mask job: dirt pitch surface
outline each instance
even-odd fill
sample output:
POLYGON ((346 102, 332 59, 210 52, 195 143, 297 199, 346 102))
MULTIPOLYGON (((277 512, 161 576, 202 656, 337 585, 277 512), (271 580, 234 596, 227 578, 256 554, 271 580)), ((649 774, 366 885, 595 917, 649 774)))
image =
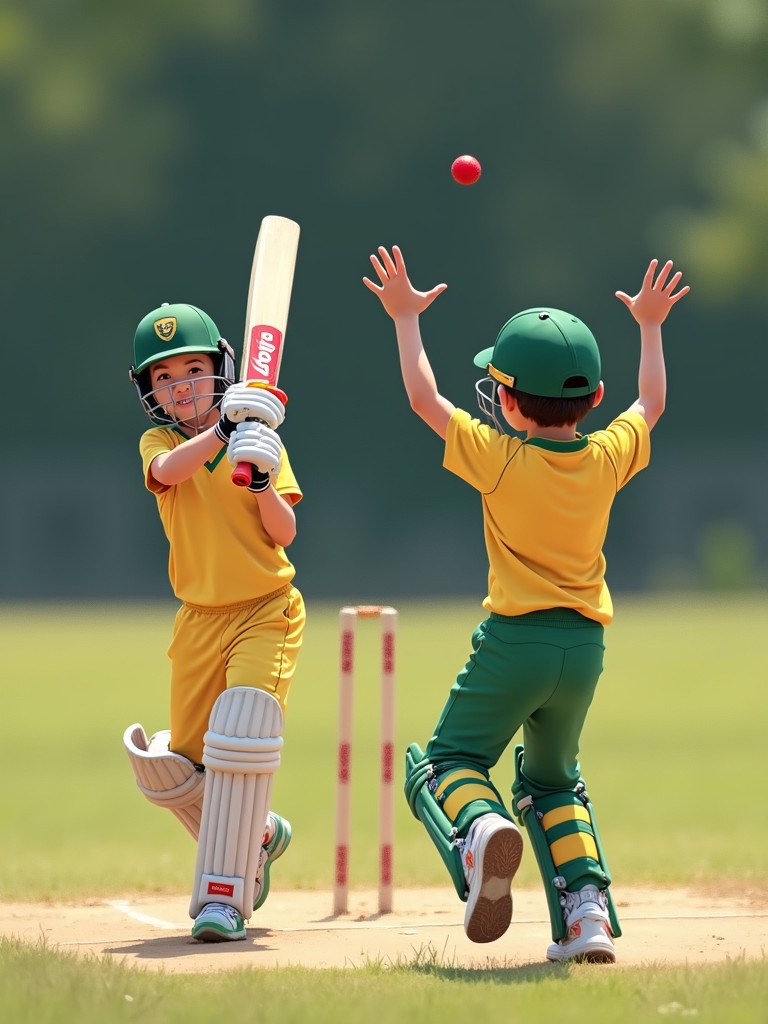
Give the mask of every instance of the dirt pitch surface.
MULTIPOLYGON (((274 886, 268 901, 250 921, 245 941, 204 945, 191 940, 186 896, 130 897, 69 904, 4 903, 0 905, 0 934, 34 944, 44 938, 49 948, 99 956, 108 955, 128 965, 172 973, 208 973, 232 969, 301 966, 313 968, 354 968, 373 962, 389 964, 418 962, 465 968, 517 967, 545 963, 545 950, 550 938, 546 903, 540 890, 514 892, 514 919, 507 933, 493 944, 473 945, 463 933, 463 906, 450 889, 396 889, 393 914, 378 915, 376 891, 351 892, 348 914, 333 917, 331 892, 283 892, 274 886)), ((683 963, 694 964, 715 963, 738 958, 765 958, 768 945, 768 887, 757 889, 734 885, 713 890, 646 887, 613 889, 624 933, 617 943, 618 966, 683 963)))

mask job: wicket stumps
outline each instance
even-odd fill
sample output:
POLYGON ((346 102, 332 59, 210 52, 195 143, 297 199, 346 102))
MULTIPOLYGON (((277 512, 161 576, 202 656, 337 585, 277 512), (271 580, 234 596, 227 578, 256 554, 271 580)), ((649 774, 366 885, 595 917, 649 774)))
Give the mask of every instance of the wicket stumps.
POLYGON ((395 699, 395 641, 397 610, 388 606, 347 606, 340 609, 340 642, 339 715, 337 769, 337 798, 333 913, 337 915, 347 913, 351 822, 350 796, 356 625, 359 618, 379 618, 381 627, 381 701, 380 734, 379 825, 379 913, 390 913, 392 909, 393 881, 395 699))

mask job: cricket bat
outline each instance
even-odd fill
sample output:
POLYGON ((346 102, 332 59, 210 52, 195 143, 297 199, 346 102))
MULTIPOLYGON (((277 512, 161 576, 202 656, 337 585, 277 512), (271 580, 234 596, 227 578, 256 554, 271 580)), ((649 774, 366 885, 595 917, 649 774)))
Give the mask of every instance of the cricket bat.
MULTIPOLYGON (((287 396, 277 386, 284 345, 300 230, 298 223, 284 217, 272 215, 263 218, 257 238, 252 266, 246 312, 244 341, 241 359, 240 379, 249 386, 266 388, 286 404, 287 396)), ((248 463, 239 463, 232 472, 232 481, 239 486, 247 486, 251 481, 252 466, 248 463)))

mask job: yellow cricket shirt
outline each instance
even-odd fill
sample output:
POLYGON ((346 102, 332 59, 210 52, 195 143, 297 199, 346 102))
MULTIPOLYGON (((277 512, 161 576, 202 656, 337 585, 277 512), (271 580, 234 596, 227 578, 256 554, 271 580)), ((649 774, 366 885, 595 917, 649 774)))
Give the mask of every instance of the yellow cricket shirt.
MULTIPOLYGON (((225 444, 214 458, 180 484, 169 486, 161 484, 152 477, 149 466, 156 457, 179 446, 186 438, 173 428, 156 427, 142 434, 140 445, 146 487, 155 495, 162 524, 170 545, 168 572, 174 594, 183 601, 208 607, 221 607, 255 600, 275 591, 293 579, 295 571, 283 548, 275 545, 262 525, 256 497, 245 488, 235 486, 231 480, 232 466, 227 458, 225 444)), ((292 504, 296 504, 302 496, 284 449, 275 489, 292 504)))
POLYGON ((603 624, 610 623, 614 611, 604 577, 605 561, 603 550, 612 503, 619 489, 650 462, 650 433, 643 417, 631 411, 618 416, 607 428, 564 443, 537 438, 526 441, 502 434, 457 408, 448 425, 443 465, 481 493, 486 547, 489 560, 488 594, 482 605, 491 612, 511 616, 552 608, 569 608, 603 624))

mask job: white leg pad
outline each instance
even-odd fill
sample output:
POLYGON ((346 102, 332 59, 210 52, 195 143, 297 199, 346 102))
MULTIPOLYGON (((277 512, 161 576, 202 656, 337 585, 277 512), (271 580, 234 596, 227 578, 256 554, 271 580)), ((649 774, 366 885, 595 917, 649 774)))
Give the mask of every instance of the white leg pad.
POLYGON ((124 731, 123 741, 136 779, 137 786, 150 802, 158 806, 168 808, 184 826, 194 839, 198 838, 203 804, 204 788, 204 774, 196 769, 190 760, 169 750, 170 730, 165 730, 155 733, 148 740, 144 728, 139 724, 134 724, 124 731))
POLYGON ((251 687, 233 687, 224 691, 214 704, 204 742, 205 788, 194 883, 189 913, 194 919, 205 904, 213 902, 229 904, 237 909, 247 921, 252 915, 255 884, 275 773, 280 765, 283 725, 283 715, 279 703, 272 695, 251 687))

